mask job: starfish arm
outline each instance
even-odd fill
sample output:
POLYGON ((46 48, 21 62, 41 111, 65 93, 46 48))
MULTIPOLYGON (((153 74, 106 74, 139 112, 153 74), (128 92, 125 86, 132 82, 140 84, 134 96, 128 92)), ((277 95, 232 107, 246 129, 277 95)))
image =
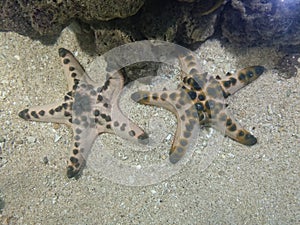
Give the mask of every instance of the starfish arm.
POLYGON ((216 129, 223 133, 225 132, 225 135, 238 142, 245 145, 251 146, 257 143, 257 139, 248 131, 243 128, 230 114, 226 109, 222 109, 224 110, 220 111, 216 118, 212 121, 211 125, 216 129))
POLYGON ((29 120, 43 122, 64 123, 64 124, 71 125, 72 116, 71 111, 71 107, 69 103, 67 102, 59 102, 61 103, 57 103, 41 106, 36 106, 22 110, 19 114, 20 117, 26 120, 29 120))
POLYGON ((119 108, 116 104, 112 110, 112 120, 110 123, 114 133, 119 136, 125 139, 129 140, 143 144, 148 144, 149 140, 148 134, 127 117, 125 116, 119 108))
POLYGON ((170 162, 175 164, 177 162, 183 157, 187 150, 191 141, 194 136, 195 130, 198 126, 198 114, 188 95, 185 91, 181 90, 182 91, 176 90, 178 91, 159 91, 155 92, 143 91, 139 91, 132 94, 132 99, 137 102, 143 104, 152 105, 162 107, 174 113, 178 121, 175 135, 170 152, 170 162))
POLYGON ((113 104, 118 104, 118 102, 119 96, 123 88, 124 84, 124 77, 122 73, 118 71, 117 71, 113 73, 107 73, 107 78, 103 86, 102 87, 102 95, 107 99, 113 104))
POLYGON ((78 84, 81 81, 85 81, 86 83, 95 84, 87 74, 84 69, 77 60, 71 52, 63 48, 59 48, 59 56, 61 57, 61 61, 63 66, 65 75, 67 80, 68 87, 68 91, 72 91, 76 89, 78 84))
POLYGON ((98 135, 98 130, 94 127, 83 128, 82 125, 73 125, 73 142, 71 147, 70 156, 68 161, 67 172, 67 177, 69 178, 77 176, 80 171, 82 170, 86 163, 87 158, 91 150, 92 146, 96 139, 98 135))
POLYGON ((224 97, 228 97, 228 96, 233 94, 245 86, 257 79, 265 70, 265 68, 261 66, 252 66, 243 69, 234 74, 228 73, 227 73, 225 79, 221 79, 218 75, 217 77, 217 81, 218 80, 223 91, 224 97))
POLYGON ((190 54, 186 55, 180 56, 178 58, 181 71, 182 71, 182 78, 186 76, 192 76, 195 74, 201 74, 201 69, 199 61, 198 63, 198 58, 196 58, 196 54, 190 54))

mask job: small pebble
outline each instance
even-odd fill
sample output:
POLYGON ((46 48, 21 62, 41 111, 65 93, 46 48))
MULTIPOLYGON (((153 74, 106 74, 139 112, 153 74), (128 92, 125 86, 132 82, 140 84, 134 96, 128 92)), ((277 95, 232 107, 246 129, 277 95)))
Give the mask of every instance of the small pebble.
POLYGON ((31 143, 35 143, 36 142, 36 138, 31 136, 27 137, 28 142, 31 143))
POLYGON ((46 155, 44 158, 43 156, 43 162, 44 164, 48 164, 49 161, 46 155))
POLYGON ((6 141, 6 139, 4 137, 0 136, 0 143, 2 143, 6 141))

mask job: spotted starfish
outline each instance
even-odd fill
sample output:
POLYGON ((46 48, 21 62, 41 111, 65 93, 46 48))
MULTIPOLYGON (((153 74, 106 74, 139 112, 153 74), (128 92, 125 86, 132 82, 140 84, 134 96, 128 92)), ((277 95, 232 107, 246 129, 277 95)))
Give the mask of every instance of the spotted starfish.
POLYGON ((67 80, 68 86, 68 92, 64 95, 64 101, 44 106, 38 106, 23 110, 19 114, 20 117, 26 120, 60 123, 66 124, 72 127, 73 131, 73 142, 71 148, 71 154, 68 161, 67 172, 67 176, 70 178, 75 176, 80 172, 84 165, 89 152, 97 136, 103 133, 113 133, 126 138, 146 144, 149 137, 145 132, 126 117, 121 111, 118 106, 119 96, 124 84, 124 78, 119 71, 112 73, 107 73, 107 79, 103 86, 96 83, 90 78, 76 59, 67 49, 60 48, 59 53, 67 80))
POLYGON ((193 54, 178 57, 181 69, 181 82, 176 90, 148 91, 138 91, 132 94, 132 99, 137 102, 143 104, 159 106, 167 109, 175 114, 177 118, 177 128, 170 152, 170 162, 175 163, 179 161, 186 152, 189 144, 192 140, 194 130, 198 125, 203 126, 210 126, 225 133, 225 135, 242 144, 250 146, 257 143, 257 139, 251 134, 240 126, 236 120, 235 121, 227 110, 223 100, 245 86, 258 78, 264 72, 264 67, 260 66, 254 66, 245 68, 234 74, 227 73, 225 79, 221 79, 218 75, 215 80, 215 78, 202 73, 196 58, 193 54))

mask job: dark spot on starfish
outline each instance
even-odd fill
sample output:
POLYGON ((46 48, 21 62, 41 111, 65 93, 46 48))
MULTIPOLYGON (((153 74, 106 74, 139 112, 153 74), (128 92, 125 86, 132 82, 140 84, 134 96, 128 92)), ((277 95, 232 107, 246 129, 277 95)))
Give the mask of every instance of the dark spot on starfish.
POLYGON ((217 80, 221 80, 221 78, 218 74, 215 78, 217 80))
POLYGON ((233 86, 234 85, 235 85, 237 81, 237 79, 233 77, 231 77, 230 80, 233 86))
POLYGON ((68 52, 67 50, 63 48, 59 48, 59 52, 58 50, 59 54, 60 57, 65 57, 68 52))
POLYGON ((231 126, 232 125, 232 121, 229 117, 226 122, 226 126, 231 126))
POLYGON ((133 137, 134 135, 135 137, 135 132, 136 131, 132 130, 128 132, 129 135, 133 137))
POLYGON ((105 103, 102 105, 106 108, 108 108, 109 105, 107 104, 109 103, 105 103))
POLYGON ((238 75, 238 79, 243 82, 245 79, 245 74, 241 73, 238 75))
POLYGON ((73 149, 73 154, 76 155, 77 155, 79 151, 77 149, 73 149))
POLYGON ((143 99, 140 92, 136 92, 131 95, 131 99, 135 101, 135 102, 139 102, 143 101, 143 99))
POLYGON ((80 145, 80 142, 75 142, 74 145, 77 149, 80 145))
POLYGON ((195 99, 197 95, 195 91, 189 91, 188 93, 189 97, 193 100, 195 99))
POLYGON ((254 73, 250 70, 249 69, 246 73, 246 75, 249 79, 253 77, 254 73))
POLYGON ((75 83, 72 88, 74 90, 76 90, 78 87, 77 83, 76 85, 75 83))
POLYGON ((121 131, 125 131, 126 124, 124 123, 123 123, 120 128, 121 131))
POLYGON ((107 125, 106 126, 107 129, 111 129, 111 125, 109 124, 107 125))
POLYGON ((68 121, 70 122, 68 123, 72 123, 73 122, 71 117, 68 121))
POLYGON ((235 124, 232 124, 231 127, 228 128, 228 130, 232 132, 236 131, 236 127, 237 128, 235 124))
POLYGON ((185 120, 185 116, 183 115, 179 118, 183 121, 185 120))
POLYGON ((225 88, 229 88, 231 85, 231 81, 229 80, 225 81, 223 81, 223 84, 225 88))
POLYGON ((67 101, 71 99, 71 97, 67 95, 65 95, 64 100, 65 101, 67 101))
POLYGON ((37 113, 41 116, 44 116, 45 115, 45 111, 43 110, 42 110, 37 113))
POLYGON ((189 138, 191 136, 191 132, 187 131, 186 130, 183 134, 183 135, 185 138, 189 138))
POLYGON ((169 95, 169 96, 171 100, 175 101, 177 97, 177 93, 174 92, 169 95))
POLYGON ((177 147, 176 151, 181 154, 184 152, 184 148, 181 147, 177 147))
POLYGON ((56 108, 55 109, 56 112, 60 112, 62 110, 62 106, 59 106, 56 108))
POLYGON ((103 100, 103 96, 99 95, 98 95, 97 99, 99 103, 100 102, 103 100))
POLYGON ((195 74, 199 72, 194 68, 192 68, 189 72, 190 75, 194 75, 195 74))
POLYGON ((238 135, 242 137, 243 136, 246 134, 242 131, 239 131, 238 135))
POLYGON ((74 71, 76 69, 74 67, 70 66, 69 69, 69 71, 74 71))
POLYGON ((76 120, 75 118, 72 122, 77 125, 81 124, 80 123, 80 120, 76 118, 76 120))
POLYGON ((255 66, 254 68, 255 72, 257 75, 261 75, 265 70, 266 69, 262 66, 255 66))
POLYGON ((94 89, 90 91, 90 95, 93 96, 95 96, 97 93, 94 89))
POLYGON ((65 64, 67 64, 71 61, 70 60, 66 58, 66 59, 63 60, 64 65, 65 64))
POLYGON ((84 83, 83 83, 79 86, 84 89, 88 86, 84 83))
POLYGON ((179 104, 183 106, 187 103, 186 102, 184 99, 180 98, 179 100, 179 104))
POLYGON ((193 129, 193 125, 189 123, 185 125, 187 131, 192 131, 193 129))
POLYGON ((183 139, 182 140, 181 138, 180 143, 182 146, 186 146, 188 144, 187 140, 183 139))
POLYGON ((205 96, 204 94, 200 94, 199 93, 198 98, 200 101, 204 101, 206 97, 205 96))
POLYGON ((64 113, 65 118, 66 117, 68 117, 72 115, 70 112, 66 111, 64 113))
POLYGON ((155 100, 159 99, 158 98, 158 97, 157 93, 153 93, 152 95, 152 99, 155 100))
POLYGON ((177 103, 176 102, 175 106, 177 109, 181 109, 181 105, 177 103))
POLYGON ((168 94, 165 93, 161 94, 160 98, 163 102, 164 101, 167 99, 167 95, 168 94))
POLYGON ((67 177, 70 178, 74 177, 74 176, 78 173, 74 172, 74 168, 72 166, 68 166, 67 169, 67 177))
POLYGON ((62 106, 64 109, 67 109, 68 105, 67 103, 63 103, 62 106))
POLYGON ((110 84, 110 80, 109 79, 107 80, 106 81, 103 87, 103 90, 107 90, 107 89, 110 84))
POLYGON ((105 118, 106 123, 107 122, 110 122, 111 120, 111 118, 108 114, 105 118))
POLYGON ((72 74, 71 72, 71 77, 74 78, 78 75, 74 72, 72 74))
POLYGON ((95 110, 94 111, 94 116, 99 116, 100 115, 100 111, 97 109, 95 110))
POLYGON ((116 121, 112 124, 116 127, 120 126, 119 125, 119 123, 120 122, 116 121))
POLYGON ((33 117, 37 119, 38 118, 39 118, 38 114, 34 111, 32 111, 31 114, 33 117))
POLYGON ((195 103, 194 105, 197 111, 204 111, 204 107, 202 103, 195 103))
POLYGON ((74 157, 70 157, 70 161, 75 164, 76 163, 78 163, 78 159, 74 157))
POLYGON ((142 144, 148 144, 149 142, 149 137, 147 133, 144 133, 140 135, 136 138, 138 138, 138 142, 142 144))
POLYGON ((55 111, 52 109, 50 109, 49 112, 49 114, 53 115, 55 111))
POLYGON ((83 131, 79 128, 78 128, 74 131, 78 134, 79 134, 83 131))
POLYGON ((74 140, 79 141, 80 140, 80 136, 78 135, 77 134, 74 138, 74 140))

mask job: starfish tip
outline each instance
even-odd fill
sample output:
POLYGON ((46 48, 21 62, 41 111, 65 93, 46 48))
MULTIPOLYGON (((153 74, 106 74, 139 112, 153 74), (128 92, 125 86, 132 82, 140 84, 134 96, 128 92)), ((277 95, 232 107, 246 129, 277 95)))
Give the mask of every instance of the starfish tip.
POLYGON ((21 111, 20 111, 18 115, 19 115, 19 117, 25 120, 27 120, 31 117, 28 115, 29 109, 25 109, 21 111))
POLYGON ((148 144, 149 142, 149 137, 147 133, 144 133, 139 136, 138 137, 138 142, 142 144, 148 144))
POLYGON ((257 75, 261 75, 262 73, 266 71, 266 68, 262 66, 255 66, 254 68, 257 75))
POLYGON ((59 48, 59 52, 58 50, 59 54, 60 57, 65 57, 68 52, 69 51, 63 48, 59 48))

